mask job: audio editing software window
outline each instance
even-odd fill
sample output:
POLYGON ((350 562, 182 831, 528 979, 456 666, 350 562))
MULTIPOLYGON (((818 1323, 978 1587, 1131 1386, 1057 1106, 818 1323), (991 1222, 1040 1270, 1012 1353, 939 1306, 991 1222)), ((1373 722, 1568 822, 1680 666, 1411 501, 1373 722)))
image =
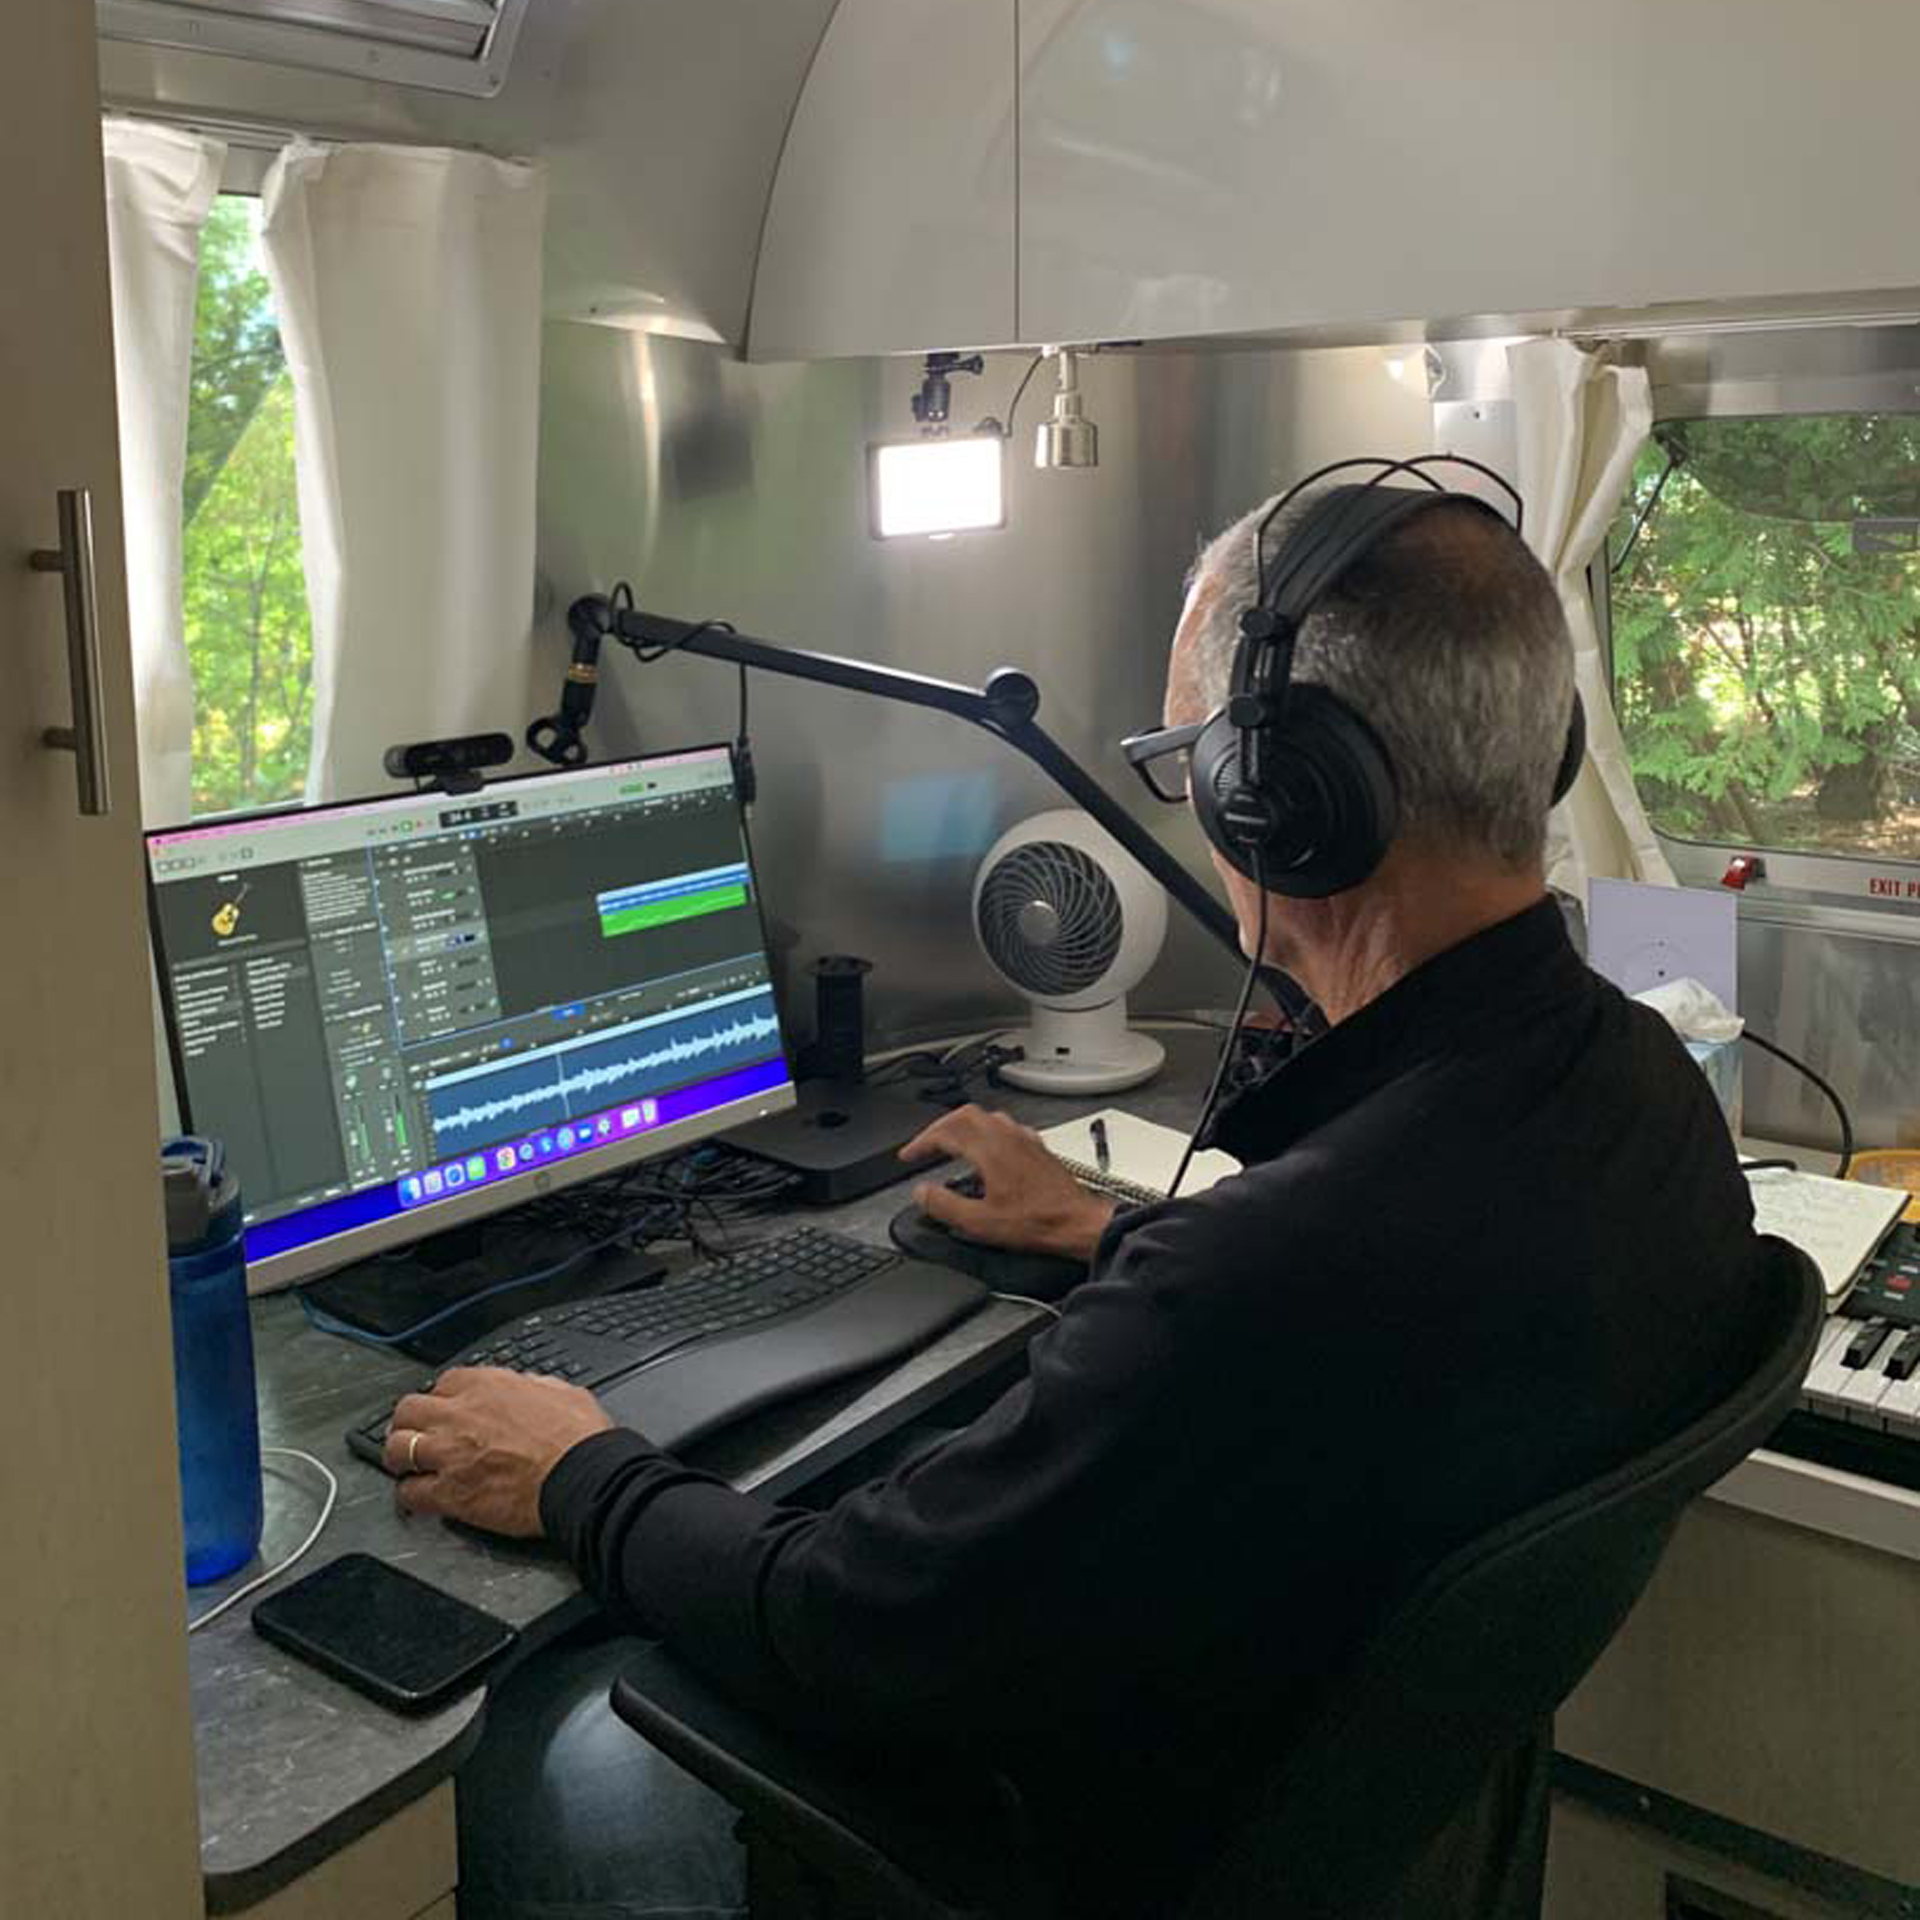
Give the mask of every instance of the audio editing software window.
POLYGON ((653 1128, 787 1078, 760 917, 728 755, 724 749, 503 784, 466 799, 414 796, 149 835, 158 943, 170 993, 186 1103, 196 1128, 222 1136, 245 1184, 250 1224, 306 1211, 370 1188, 390 1188, 398 1208, 413 1207, 653 1128))

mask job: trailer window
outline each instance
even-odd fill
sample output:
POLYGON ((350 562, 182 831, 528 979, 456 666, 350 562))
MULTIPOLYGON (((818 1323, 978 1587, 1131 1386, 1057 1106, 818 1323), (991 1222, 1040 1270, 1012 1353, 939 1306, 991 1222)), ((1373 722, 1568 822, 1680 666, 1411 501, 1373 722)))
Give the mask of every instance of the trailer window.
POLYGON ((1680 839, 1920 860, 1920 417, 1851 414, 1663 423, 1642 454, 1609 547, 1615 696, 1639 794, 1656 828, 1680 839))
POLYGON ((184 490, 184 618, 196 699, 191 794, 195 813, 262 805, 299 795, 306 777, 311 713, 311 641, 296 499, 292 397, 270 293, 258 256, 259 202, 230 194, 219 198, 202 231, 184 490))

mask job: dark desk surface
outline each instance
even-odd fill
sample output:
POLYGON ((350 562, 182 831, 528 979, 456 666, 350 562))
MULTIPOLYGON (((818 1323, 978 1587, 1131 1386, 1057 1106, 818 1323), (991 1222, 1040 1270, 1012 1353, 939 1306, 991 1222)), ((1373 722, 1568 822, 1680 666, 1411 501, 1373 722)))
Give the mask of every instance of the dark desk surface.
MULTIPOLYGON (((478 1693, 421 1720, 399 1717, 271 1647, 251 1631, 246 1601, 189 1641, 205 1881, 210 1912, 234 1911, 262 1899, 451 1774, 478 1736, 485 1698, 478 1693)), ((339 1505, 301 1570, 357 1549, 392 1561, 522 1629, 524 1650, 561 1633, 590 1608, 570 1570, 546 1549, 492 1540, 431 1520, 402 1520, 386 1478, 348 1454, 342 1437, 348 1426, 422 1377, 421 1364, 312 1331, 290 1294, 255 1301, 255 1337, 263 1444, 299 1447, 326 1461, 340 1479, 339 1505)), ((1032 1310, 995 1302, 886 1374, 769 1410, 698 1449, 692 1457, 743 1487, 778 1495, 793 1490, 1014 1355, 1032 1330, 1032 1310)), ((1190 1125, 1218 1044, 1202 1031, 1163 1032, 1170 1068, 1151 1086, 1110 1098, 1073 1103, 1008 1092, 993 1102, 1043 1126, 1110 1103, 1170 1125, 1190 1125)), ((188 1608, 197 1613, 296 1545, 314 1521, 324 1489, 303 1462, 268 1459, 265 1558, 227 1583, 192 1592, 188 1608)), ((836 1209, 806 1212, 804 1219, 877 1241, 910 1191, 904 1184, 836 1209)), ((771 1216, 758 1231, 779 1232, 800 1216, 771 1216)))

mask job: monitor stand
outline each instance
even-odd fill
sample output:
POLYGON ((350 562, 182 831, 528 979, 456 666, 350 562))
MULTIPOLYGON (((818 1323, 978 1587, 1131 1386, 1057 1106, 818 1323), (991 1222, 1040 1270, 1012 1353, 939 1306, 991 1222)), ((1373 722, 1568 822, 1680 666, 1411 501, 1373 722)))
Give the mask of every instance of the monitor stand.
POLYGON ((610 1248, 578 1260, 558 1273, 512 1285, 514 1275, 542 1276, 583 1243, 578 1229, 533 1226, 515 1209, 481 1221, 456 1226, 388 1254, 373 1256, 305 1285, 302 1297, 315 1309, 372 1338, 434 1365, 452 1357, 493 1329, 525 1313, 579 1299, 652 1284, 665 1273, 665 1264, 650 1254, 610 1248))

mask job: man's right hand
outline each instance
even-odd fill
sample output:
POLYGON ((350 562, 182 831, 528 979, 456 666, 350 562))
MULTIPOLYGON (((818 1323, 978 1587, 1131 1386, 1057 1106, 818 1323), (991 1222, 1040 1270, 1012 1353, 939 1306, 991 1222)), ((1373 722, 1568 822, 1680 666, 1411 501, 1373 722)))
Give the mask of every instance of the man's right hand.
POLYGON ((1037 1134, 1007 1116, 970 1105, 942 1116, 901 1149, 900 1159, 912 1163, 947 1155, 970 1162, 981 1179, 982 1195, 975 1199, 936 1182, 915 1189, 915 1201, 931 1217, 979 1242, 1004 1248, 1048 1253, 1089 1262, 1116 1204, 1084 1187, 1044 1145, 1037 1134))

